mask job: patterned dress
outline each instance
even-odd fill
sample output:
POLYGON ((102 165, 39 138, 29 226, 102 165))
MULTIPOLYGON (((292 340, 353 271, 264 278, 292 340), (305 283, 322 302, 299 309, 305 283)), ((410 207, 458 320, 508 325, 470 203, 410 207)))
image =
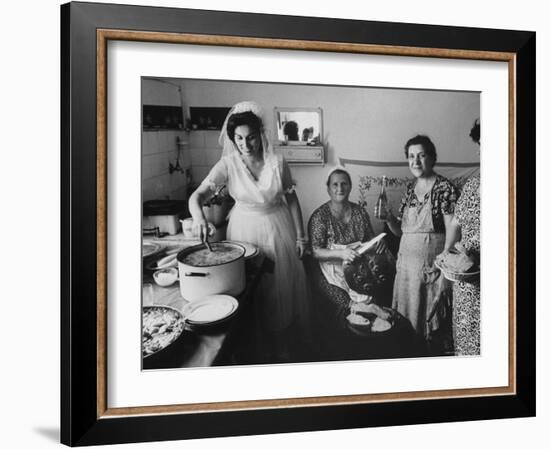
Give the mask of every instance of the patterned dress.
MULTIPOLYGON (((453 335, 456 355, 480 355, 480 285, 479 280, 473 283, 455 282, 453 286, 453 335)), ((468 180, 464 188, 455 210, 455 216, 461 227, 461 243, 467 251, 479 260, 480 247, 480 178, 478 174, 468 180)))
MULTIPOLYGON (((312 247, 327 249, 334 245, 345 245, 359 241, 363 242, 372 239, 374 235, 368 213, 356 203, 350 202, 351 208, 351 217, 348 223, 336 219, 330 211, 329 201, 314 211, 309 221, 308 231, 312 247)), ((313 277, 313 283, 322 295, 319 306, 322 310, 321 317, 329 321, 328 325, 335 325, 341 318, 343 314, 349 314, 350 298, 347 292, 341 288, 328 282, 320 270, 315 270, 313 277)))

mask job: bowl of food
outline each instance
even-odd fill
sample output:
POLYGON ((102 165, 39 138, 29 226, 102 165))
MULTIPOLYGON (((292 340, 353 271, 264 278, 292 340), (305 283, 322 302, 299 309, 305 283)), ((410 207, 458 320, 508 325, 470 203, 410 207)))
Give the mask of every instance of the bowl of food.
POLYGON ((147 306, 143 307, 142 318, 142 355, 143 359, 158 358, 159 354, 166 352, 167 348, 175 343, 181 337, 184 327, 184 319, 182 314, 177 310, 167 306, 147 306))
POLYGON ((479 265, 474 257, 466 253, 462 246, 457 244, 454 248, 438 256, 434 262, 435 267, 441 271, 446 279, 453 282, 474 282, 479 279, 480 272, 479 265))
POLYGON ((178 278, 178 270, 175 268, 166 268, 155 271, 153 274, 153 279, 159 286, 164 287, 168 287, 174 284, 178 278))

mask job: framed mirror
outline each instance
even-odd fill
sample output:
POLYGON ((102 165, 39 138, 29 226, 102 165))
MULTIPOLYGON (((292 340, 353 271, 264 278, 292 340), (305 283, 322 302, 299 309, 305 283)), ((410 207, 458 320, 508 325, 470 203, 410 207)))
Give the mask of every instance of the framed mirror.
POLYGON ((322 146, 322 110, 319 108, 283 108, 275 107, 275 113, 276 125, 278 145, 283 146, 289 145, 308 146, 322 146))
POLYGON ((324 163, 323 136, 323 129, 322 112, 321 108, 291 108, 275 107, 275 114, 276 145, 281 149, 288 162, 299 163, 324 163))

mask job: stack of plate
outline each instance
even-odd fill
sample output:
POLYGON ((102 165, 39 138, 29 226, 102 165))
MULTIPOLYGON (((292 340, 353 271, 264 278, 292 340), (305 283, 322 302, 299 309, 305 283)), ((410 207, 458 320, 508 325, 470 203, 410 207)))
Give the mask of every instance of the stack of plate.
POLYGON ((244 247, 245 249, 244 259, 250 259, 258 255, 259 253, 259 248, 251 243, 238 241, 227 241, 229 242, 238 244, 244 247))
POLYGON ((189 303, 183 309, 183 313, 186 323, 195 327, 206 326, 210 326, 222 323, 231 318, 237 311, 239 304, 237 300, 233 297, 228 295, 211 295, 189 303))

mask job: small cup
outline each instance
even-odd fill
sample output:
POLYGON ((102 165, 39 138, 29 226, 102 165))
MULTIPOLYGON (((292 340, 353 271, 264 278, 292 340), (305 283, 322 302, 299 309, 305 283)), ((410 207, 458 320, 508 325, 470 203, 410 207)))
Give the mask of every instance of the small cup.
MULTIPOLYGON (((182 231, 184 238, 189 239, 197 239, 198 237, 193 231, 193 218, 188 218, 180 221, 182 226, 182 231)), ((216 227, 212 223, 208 222, 208 233, 209 237, 212 237, 216 231, 216 227)))
POLYGON ((166 287, 170 286, 175 283, 178 277, 178 270, 175 268, 167 268, 158 270, 153 273, 153 277, 155 281, 158 285, 162 287, 166 287))

